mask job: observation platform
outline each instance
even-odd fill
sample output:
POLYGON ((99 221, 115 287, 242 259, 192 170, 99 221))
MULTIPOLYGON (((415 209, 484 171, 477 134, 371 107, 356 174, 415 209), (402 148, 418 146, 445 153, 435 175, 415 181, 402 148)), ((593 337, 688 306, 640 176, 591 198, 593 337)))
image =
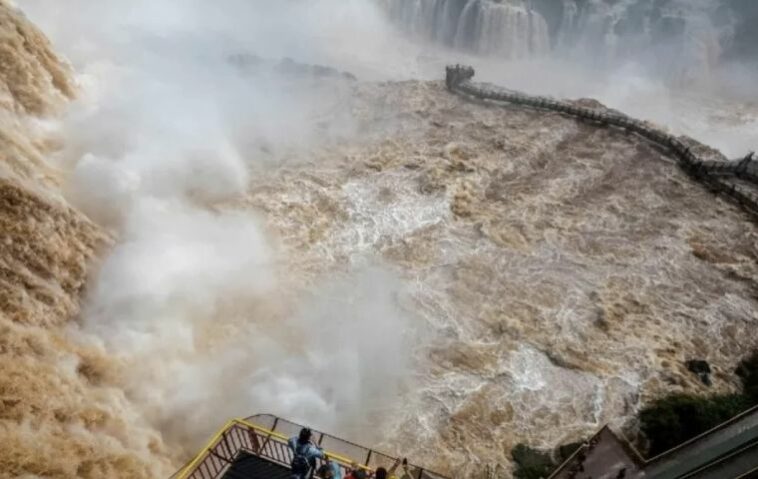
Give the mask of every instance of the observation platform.
MULTIPOLYGON (((287 444, 289 438, 297 435, 304 426, 272 415, 262 414, 242 419, 232 419, 220 429, 194 458, 170 478, 173 479, 289 479, 293 453, 287 444)), ((379 467, 389 468, 396 462, 396 458, 325 433, 312 429, 314 443, 323 448, 329 458, 342 470, 343 476, 356 464, 370 475, 379 467)), ((404 479, 451 479, 420 466, 409 464, 407 471, 403 470, 398 476, 404 479)), ((319 459, 317 467, 323 464, 319 459)))

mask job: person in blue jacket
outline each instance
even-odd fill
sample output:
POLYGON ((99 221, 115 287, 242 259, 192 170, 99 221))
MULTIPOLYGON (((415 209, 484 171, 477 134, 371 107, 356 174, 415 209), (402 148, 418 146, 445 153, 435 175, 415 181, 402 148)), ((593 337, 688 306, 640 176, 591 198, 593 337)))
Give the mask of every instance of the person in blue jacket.
POLYGON ((319 478, 326 479, 342 479, 342 471, 338 464, 334 462, 327 456, 326 456, 324 464, 318 469, 317 474, 319 478))
POLYGON ((292 479, 309 479, 315 469, 317 459, 325 459, 326 456, 323 450, 312 443, 311 438, 312 434, 311 430, 307 428, 303 428, 298 435, 289 439, 288 444, 289 448, 293 451, 293 457, 291 464, 292 479))

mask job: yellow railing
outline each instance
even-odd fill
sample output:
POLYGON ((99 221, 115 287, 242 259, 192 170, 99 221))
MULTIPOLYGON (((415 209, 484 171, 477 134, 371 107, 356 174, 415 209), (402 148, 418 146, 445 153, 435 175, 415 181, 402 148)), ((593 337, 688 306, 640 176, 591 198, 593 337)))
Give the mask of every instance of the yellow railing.
POLYGON ((186 479, 189 474, 196 468, 205 455, 209 453, 213 445, 218 442, 225 432, 229 430, 237 420, 234 419, 229 421, 210 439, 196 456, 184 467, 176 474, 173 477, 177 479, 186 479))
MULTIPOLYGON (((279 425, 287 424, 289 430, 296 425, 272 416, 260 415, 252 418, 275 419, 272 428, 266 428, 245 419, 233 419, 229 421, 209 439, 201 451, 188 463, 175 474, 171 479, 215 479, 222 476, 235 460, 240 452, 246 452, 257 455, 285 467, 289 466, 292 454, 289 448, 287 436, 274 430, 279 425)), ((370 473, 374 472, 376 466, 385 464, 395 459, 368 449, 360 448, 367 453, 366 461, 372 460, 373 467, 368 464, 360 464, 346 456, 325 450, 325 454, 345 472, 352 468, 358 467, 370 473)), ((445 479, 444 477, 416 466, 409 466, 414 473, 413 477, 420 479, 445 479)), ((344 444, 359 447, 360 446, 340 440, 344 444)), ((326 435, 318 432, 321 441, 326 435)))
MULTIPOLYGON (((224 435, 232 429, 235 425, 239 425, 262 434, 269 438, 278 440, 286 444, 288 440, 286 436, 241 419, 237 418, 229 421, 215 434, 211 438, 205 445, 201 451, 174 477, 177 479, 186 479, 197 467, 224 435)), ((355 463, 351 459, 331 452, 325 451, 326 456, 345 467, 356 467, 355 463)), ((374 472, 371 468, 365 465, 360 464, 356 466, 369 472, 374 472)))

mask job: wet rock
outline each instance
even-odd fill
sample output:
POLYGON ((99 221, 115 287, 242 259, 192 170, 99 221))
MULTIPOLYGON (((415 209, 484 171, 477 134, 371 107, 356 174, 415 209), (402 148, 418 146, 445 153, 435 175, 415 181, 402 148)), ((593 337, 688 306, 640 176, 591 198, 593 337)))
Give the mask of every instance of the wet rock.
POLYGON ((701 360, 693 359, 686 362, 687 369, 697 375, 703 384, 709 387, 712 383, 710 378, 711 370, 709 363, 705 360, 701 360))

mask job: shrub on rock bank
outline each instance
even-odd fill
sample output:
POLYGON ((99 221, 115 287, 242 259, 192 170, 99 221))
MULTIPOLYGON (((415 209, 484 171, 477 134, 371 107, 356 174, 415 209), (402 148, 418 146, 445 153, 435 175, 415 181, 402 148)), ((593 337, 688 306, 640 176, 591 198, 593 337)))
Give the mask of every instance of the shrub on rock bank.
POLYGON ((749 357, 741 361, 735 372, 741 378, 743 385, 743 391, 746 396, 749 396, 754 403, 758 403, 758 350, 749 357))
POLYGON ((644 408, 639 415, 641 430, 648 440, 650 445, 648 456, 654 456, 674 447, 726 421, 758 403, 758 350, 749 357, 741 361, 735 372, 742 379, 743 393, 715 395, 707 397, 679 393, 661 398, 644 408))
POLYGON ((551 454, 550 451, 543 451, 531 448, 523 444, 519 444, 512 449, 511 454, 513 460, 516 466, 514 473, 514 479, 542 479, 548 477, 553 470, 575 452, 583 443, 582 441, 573 443, 561 445, 551 454))
MULTIPOLYGON (((680 393, 670 395, 656 400, 640 411, 639 418, 641 431, 649 443, 648 457, 654 456, 673 448, 758 404, 758 350, 740 363, 734 373, 742 380, 743 389, 742 393, 702 396, 680 393)), ((539 479, 548 477, 553 470, 570 456, 583 442, 578 442, 561 446, 553 451, 542 451, 520 444, 513 448, 511 453, 515 467, 514 479, 539 479)), ((688 361, 687 366, 689 370, 698 375, 705 385, 710 383, 710 366, 704 361, 688 361)))
POLYGON ((655 401, 640 412, 640 419, 641 429, 650 443, 649 456, 654 456, 674 447, 712 428, 738 414, 752 405, 746 396, 739 394, 718 395, 709 397, 702 397, 685 394, 674 394, 655 401))

